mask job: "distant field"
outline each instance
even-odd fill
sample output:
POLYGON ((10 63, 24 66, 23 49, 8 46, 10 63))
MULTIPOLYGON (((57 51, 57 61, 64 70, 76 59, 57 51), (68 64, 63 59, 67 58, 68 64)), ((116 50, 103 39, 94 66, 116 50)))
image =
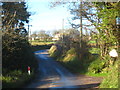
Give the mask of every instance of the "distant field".
POLYGON ((56 42, 43 42, 37 41, 33 41, 29 43, 34 46, 39 45, 45 45, 54 44, 56 42))
POLYGON ((37 41, 34 41, 30 42, 30 43, 32 47, 32 50, 35 51, 46 49, 50 49, 52 43, 53 44, 56 42, 43 42, 37 41))

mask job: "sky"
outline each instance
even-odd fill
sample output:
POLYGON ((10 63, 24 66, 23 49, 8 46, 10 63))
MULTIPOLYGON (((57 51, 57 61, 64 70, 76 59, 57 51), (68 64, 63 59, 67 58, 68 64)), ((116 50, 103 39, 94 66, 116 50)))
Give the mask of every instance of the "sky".
POLYGON ((30 19, 29 24, 32 25, 30 28, 31 33, 38 32, 41 30, 44 30, 50 32, 56 30, 62 29, 62 24, 64 18, 64 28, 69 28, 71 27, 68 21, 69 18, 70 20, 71 15, 67 8, 64 6, 65 7, 61 6, 58 6, 54 8, 50 8, 50 2, 47 0, 28 0, 27 3, 28 7, 28 11, 32 13, 32 16, 31 14, 29 21, 30 19))

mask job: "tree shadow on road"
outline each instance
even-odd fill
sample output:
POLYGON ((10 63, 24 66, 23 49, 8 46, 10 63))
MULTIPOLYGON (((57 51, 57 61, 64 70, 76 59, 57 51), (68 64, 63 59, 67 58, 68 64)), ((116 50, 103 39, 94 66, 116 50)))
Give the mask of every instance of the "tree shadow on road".
POLYGON ((32 50, 35 51, 47 49, 51 49, 49 48, 53 45, 51 44, 47 45, 34 45, 32 46, 32 50))

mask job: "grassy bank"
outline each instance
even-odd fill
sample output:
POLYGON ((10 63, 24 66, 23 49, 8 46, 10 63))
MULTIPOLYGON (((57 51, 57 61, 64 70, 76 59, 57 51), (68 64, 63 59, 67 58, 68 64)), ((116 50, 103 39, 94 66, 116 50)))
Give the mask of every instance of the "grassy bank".
POLYGON ((64 54, 60 54, 60 53, 56 46, 53 46, 49 51, 51 57, 55 57, 57 58, 57 62, 58 61, 66 67, 72 72, 75 73, 83 74, 92 75, 97 74, 101 71, 98 70, 103 69, 101 68, 103 67, 99 68, 101 64, 102 67, 102 63, 104 64, 105 62, 101 62, 99 61, 99 57, 98 52, 99 54, 99 49, 95 48, 89 49, 90 53, 88 53, 88 55, 81 58, 81 60, 79 59, 75 50, 75 48, 72 48, 65 53, 64 54))
POLYGON ((106 57, 102 58, 99 56, 99 52, 100 50, 96 48, 91 48, 89 49, 89 53, 85 56, 80 59, 78 57, 76 53, 75 48, 72 48, 65 53, 64 54, 60 54, 60 51, 56 49, 58 48, 54 46, 54 47, 51 48, 49 52, 52 57, 57 56, 58 56, 56 60, 58 61, 64 66, 72 72, 78 74, 82 74, 92 76, 99 77, 103 77, 105 78, 102 83, 101 82, 100 88, 117 88, 118 86, 118 71, 117 67, 118 63, 117 61, 114 66, 113 64, 108 61, 112 59, 108 56, 104 56, 106 57))

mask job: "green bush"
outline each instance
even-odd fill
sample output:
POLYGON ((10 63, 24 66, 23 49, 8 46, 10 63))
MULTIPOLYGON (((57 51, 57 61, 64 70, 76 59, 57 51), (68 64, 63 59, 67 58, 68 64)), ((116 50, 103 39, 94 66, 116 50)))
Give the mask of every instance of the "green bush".
MULTIPOLYGON (((18 36, 14 37, 14 35, 10 36, 9 34, 5 34, 4 36, 3 34, 3 41, 2 46, 3 44, 2 51, 2 59, 3 57, 2 66, 4 70, 5 68, 6 72, 8 72, 12 70, 19 70, 26 71, 26 69, 29 65, 32 69, 37 68, 37 61, 34 56, 34 53, 33 53, 30 45, 26 39, 22 37, 18 36)), ((3 75, 7 73, 3 72, 3 75)))
POLYGON ((101 72, 104 67, 105 69, 105 64, 106 64, 105 60, 100 60, 98 57, 95 61, 91 62, 90 67, 89 65, 88 71, 92 73, 100 73, 101 72))
POLYGON ((100 53, 100 49, 98 48, 90 48, 89 51, 91 54, 99 54, 100 53))
POLYGON ((110 56, 107 55, 107 56, 102 57, 102 58, 99 56, 98 56, 95 58, 94 59, 90 64, 88 70, 89 72, 97 74, 95 73, 105 73, 109 72, 109 67, 111 66, 110 61, 111 60, 110 56))

